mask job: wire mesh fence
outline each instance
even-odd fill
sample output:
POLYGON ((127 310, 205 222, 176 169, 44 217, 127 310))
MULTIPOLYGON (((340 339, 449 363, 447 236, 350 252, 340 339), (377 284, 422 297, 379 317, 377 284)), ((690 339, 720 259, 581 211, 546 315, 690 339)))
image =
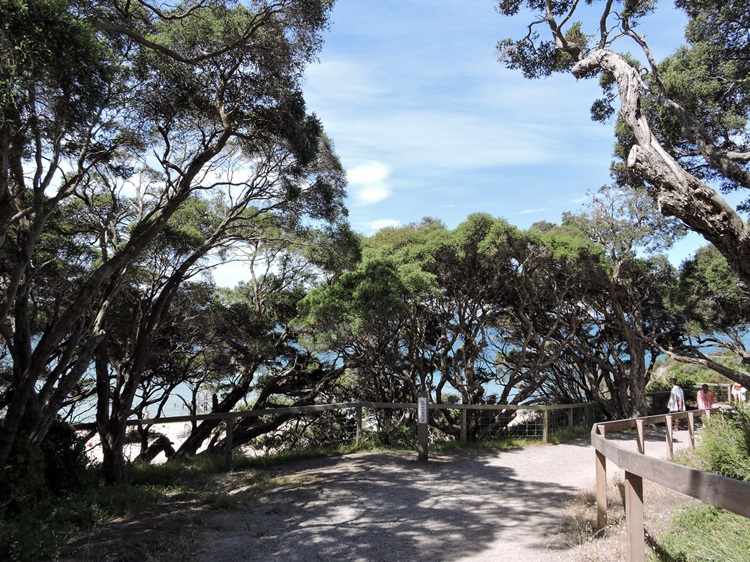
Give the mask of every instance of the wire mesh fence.
MULTIPOLYGON (((699 383, 694 386, 684 388, 685 401, 688 409, 697 409, 697 393, 700 389, 702 384, 706 384, 717 396, 717 401, 721 403, 728 403, 732 402, 731 393, 732 384, 716 383, 699 383)), ((650 414, 655 415, 668 412, 667 406, 670 394, 669 390, 653 392, 647 393, 650 414)))
MULTIPOLYGON (((185 427, 192 427, 204 420, 220 420, 210 439, 213 444, 223 441, 229 463, 236 443, 242 442, 241 450, 254 457, 308 449, 363 445, 372 445, 405 449, 416 448, 418 440, 418 418, 417 403, 346 403, 198 415, 144 420, 129 420, 128 425, 152 424, 157 434, 168 435, 177 449, 189 432, 185 427), (242 432, 260 426, 271 428, 251 439, 242 439, 242 432)), ((428 410, 429 442, 478 442, 515 437, 547 440, 553 435, 579 427, 588 429, 599 416, 594 404, 582 404, 547 406, 484 405, 440 405, 430 404, 428 410)), ((78 429, 91 429, 92 424, 78 424, 78 429)))
MULTIPOLYGON (((252 440, 246 447, 256 454, 269 454, 318 447, 331 447, 366 444, 396 448, 414 448, 417 443, 417 404, 355 403, 353 404, 328 405, 324 411, 307 411, 303 406, 294 418, 282 424, 276 429, 252 440)), ((588 429, 598 416, 596 407, 591 403, 559 406, 537 406, 523 407, 507 405, 466 406, 462 405, 430 405, 428 419, 430 443, 458 441, 464 443, 517 437, 546 440, 553 435, 579 428, 588 429)), ((271 411, 265 411, 262 416, 267 423, 275 413, 271 411)), ((276 415, 287 414, 286 409, 276 415)))

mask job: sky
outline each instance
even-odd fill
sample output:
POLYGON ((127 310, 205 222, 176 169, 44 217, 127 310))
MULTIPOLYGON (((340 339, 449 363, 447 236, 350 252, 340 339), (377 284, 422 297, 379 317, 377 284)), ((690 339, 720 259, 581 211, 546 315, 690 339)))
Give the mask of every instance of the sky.
MULTIPOLYGON (((404 225, 428 217, 439 218, 452 229, 474 212, 487 212, 524 229, 541 220, 559 223, 563 211, 580 211, 587 193, 608 183, 613 144, 613 122, 605 125, 590 120, 590 106, 602 94, 596 80, 578 81, 569 73, 539 80, 525 80, 519 71, 507 70, 497 59, 496 44, 501 38, 522 36, 530 20, 527 14, 508 19, 495 11, 496 0, 337 0, 318 62, 308 68, 303 88, 309 110, 319 116, 347 172, 349 217, 353 229, 368 236, 383 227, 404 225)), ((658 60, 682 44, 685 17, 667 1, 641 28, 658 60)), ((704 242, 691 238, 676 260, 704 242)), ((598 25, 598 17, 588 20, 598 25)))
MULTIPOLYGON (((320 118, 347 172, 349 220, 354 230, 368 236, 383 227, 405 225, 429 217, 441 219, 452 230, 473 212, 485 212, 524 229, 541 220, 558 223, 564 211, 581 212, 587 193, 609 183, 614 139, 614 123, 593 123, 589 107, 602 94, 596 80, 576 80, 570 73, 537 80, 526 80, 519 71, 508 70, 497 60, 496 43, 505 37, 520 38, 530 21, 529 14, 508 18, 495 12, 496 0, 337 0, 318 60, 308 68, 302 85, 308 109, 320 118)), ((670 54, 682 43, 686 17, 668 0, 663 0, 655 13, 644 19, 640 29, 658 61, 670 54)), ((697 234, 691 234, 669 253, 675 266, 706 242, 697 234)), ((216 281, 229 286, 247 276, 245 266, 229 263, 216 281)), ((620 43, 618 49, 638 55, 635 45, 620 43)), ((598 11, 587 22, 598 26, 598 11)))

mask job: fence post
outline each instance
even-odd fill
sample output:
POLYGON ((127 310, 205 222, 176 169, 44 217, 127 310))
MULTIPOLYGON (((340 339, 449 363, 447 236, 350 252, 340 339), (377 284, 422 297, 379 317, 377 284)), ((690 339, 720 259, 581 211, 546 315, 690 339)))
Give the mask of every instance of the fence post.
POLYGON ((362 433, 362 421, 363 409, 361 404, 358 404, 356 408, 356 432, 355 443, 358 447, 361 443, 362 433))
POLYGON ((666 435, 667 451, 668 459, 672 460, 673 454, 673 437, 672 433, 673 429, 673 415, 666 415, 666 435))
POLYGON ((421 462, 428 462, 428 422, 427 399, 427 393, 420 393, 418 400, 418 460, 421 462))
POLYGON ((695 449, 694 424, 695 423, 694 416, 694 411, 688 411, 688 426, 690 445, 692 449, 695 449))
POLYGON ((568 429, 572 431, 574 427, 574 409, 569 407, 568 412, 568 429))
POLYGON ((226 427, 225 450, 227 470, 231 470, 232 463, 233 433, 233 418, 226 418, 226 427))
POLYGON ((625 474, 625 506, 627 526, 628 546, 628 562, 645 562, 645 556, 644 522, 643 507, 643 482, 641 477, 626 471, 625 474))
POLYGON ((465 407, 460 410, 461 414, 460 429, 460 442, 463 446, 467 443, 467 427, 468 417, 467 408, 465 407))
POLYGON ((636 419, 636 430, 637 438, 638 452, 645 455, 645 444, 644 427, 644 423, 643 419, 636 419))
POLYGON ((545 407, 543 411, 543 434, 542 438, 544 443, 548 443, 549 433, 549 410, 545 407))
MULTIPOLYGON (((603 453, 596 451, 596 493, 597 515, 597 523, 598 529, 604 529, 607 525, 607 480, 606 457, 603 453)), ((603 437, 605 434, 605 429, 601 427, 597 430, 603 437)))

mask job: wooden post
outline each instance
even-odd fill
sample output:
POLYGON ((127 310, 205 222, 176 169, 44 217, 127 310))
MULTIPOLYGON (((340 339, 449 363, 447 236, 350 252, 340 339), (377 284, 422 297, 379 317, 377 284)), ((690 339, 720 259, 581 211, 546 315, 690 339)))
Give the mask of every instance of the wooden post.
POLYGON ((574 427, 574 412, 573 408, 569 408, 567 414, 568 412, 568 429, 572 431, 574 427))
POLYGON ((361 443, 362 433, 362 423, 363 409, 361 404, 356 406, 356 432, 355 443, 358 447, 361 443))
POLYGON ((227 418, 226 421, 225 453, 226 457, 226 461, 227 469, 231 471, 232 464, 233 432, 233 426, 234 418, 227 418))
POLYGON ((636 428, 637 438, 638 452, 645 455, 645 444, 644 425, 644 421, 641 419, 636 419, 636 428))
POLYGON ((467 410, 465 407, 460 410, 461 414, 460 429, 460 443, 464 446, 467 442, 467 429, 468 415, 467 410))
POLYGON ((673 455, 673 437, 672 433, 673 421, 673 416, 669 415, 666 415, 666 433, 667 455, 668 459, 672 459, 673 455))
POLYGON ((428 426, 427 393, 420 393, 418 400, 418 458, 419 462, 428 462, 428 435, 429 437, 428 426))
POLYGON ((692 449, 695 449, 694 426, 695 421, 694 418, 694 412, 689 410, 688 415, 688 426, 690 445, 692 449))
POLYGON ((597 529, 604 529, 607 525, 607 485, 606 462, 606 456, 600 452, 596 450, 596 493, 597 515, 597 529))
POLYGON ((549 433, 549 411, 545 408, 543 411, 543 434, 542 438, 544 443, 548 443, 549 433))
POLYGON ((645 550, 643 500, 643 482, 641 477, 626 471, 625 474, 625 506, 627 525, 628 549, 628 562, 645 562, 645 550))

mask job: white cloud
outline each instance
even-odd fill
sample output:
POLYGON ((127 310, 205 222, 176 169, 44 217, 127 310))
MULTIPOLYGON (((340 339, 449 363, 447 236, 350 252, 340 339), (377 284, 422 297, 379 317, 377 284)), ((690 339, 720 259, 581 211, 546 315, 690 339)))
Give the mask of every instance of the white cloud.
POLYGON ((354 193, 360 205, 370 205, 378 203, 387 199, 391 195, 391 191, 385 186, 376 185, 364 187, 358 190, 354 193))
POLYGON ((392 191, 387 182, 391 172, 391 167, 381 162, 375 161, 370 161, 353 168, 347 171, 347 176, 350 194, 356 203, 363 206, 370 205, 381 202, 390 197, 392 191))
POLYGON ((391 168, 387 165, 383 163, 375 161, 371 161, 355 167, 347 171, 347 178, 350 184, 362 184, 369 185, 384 182, 390 174, 391 168))

